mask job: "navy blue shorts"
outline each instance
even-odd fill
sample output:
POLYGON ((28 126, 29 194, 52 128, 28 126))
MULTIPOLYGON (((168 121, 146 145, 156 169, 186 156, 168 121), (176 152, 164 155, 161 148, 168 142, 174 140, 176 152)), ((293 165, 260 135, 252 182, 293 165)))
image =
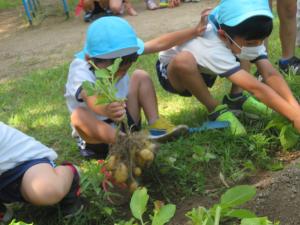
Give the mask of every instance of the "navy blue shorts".
MULTIPOLYGON (((162 87, 167 91, 171 93, 177 94, 184 97, 190 97, 193 95, 187 90, 186 90, 180 93, 175 89, 173 87, 167 78, 167 69, 168 65, 165 65, 161 64, 159 60, 158 60, 156 64, 156 68, 158 79, 162 87)), ((217 77, 213 77, 207 74, 205 74, 201 73, 205 83, 206 83, 207 87, 212 87, 217 77)))
POLYGON ((22 197, 20 189, 21 187, 23 176, 26 171, 33 166, 37 164, 43 163, 47 163, 54 167, 56 167, 55 166, 54 162, 46 158, 41 158, 43 159, 37 159, 26 161, 23 163, 19 165, 14 168, 7 171, 0 176, 0 202, 3 203, 22 202, 26 202, 24 198, 22 197))

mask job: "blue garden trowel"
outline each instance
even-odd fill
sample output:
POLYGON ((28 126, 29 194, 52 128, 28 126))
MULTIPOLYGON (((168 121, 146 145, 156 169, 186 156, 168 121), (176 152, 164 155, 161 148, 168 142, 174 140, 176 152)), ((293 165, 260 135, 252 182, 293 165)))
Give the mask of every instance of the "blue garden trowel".
POLYGON ((230 123, 227 121, 208 121, 204 122, 200 127, 195 127, 189 128, 189 133, 193 133, 200 132, 213 129, 219 129, 226 128, 230 126, 230 123))

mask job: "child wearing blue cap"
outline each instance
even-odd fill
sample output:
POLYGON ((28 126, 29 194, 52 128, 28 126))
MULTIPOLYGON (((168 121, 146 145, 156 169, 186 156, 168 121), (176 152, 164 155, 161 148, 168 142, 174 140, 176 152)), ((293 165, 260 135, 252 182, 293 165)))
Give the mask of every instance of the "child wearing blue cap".
POLYGON ((273 27, 272 20, 273 16, 270 10, 268 0, 222 0, 218 6, 211 12, 208 18, 209 22, 206 30, 203 35, 166 51, 160 52, 157 64, 157 73, 161 84, 167 91, 184 96, 195 96, 199 101, 205 105, 209 113, 209 120, 225 121, 229 121, 231 125, 231 132, 236 135, 242 135, 247 132, 243 126, 231 111, 239 113, 244 112, 252 116, 269 116, 272 112, 270 108, 281 114, 290 120, 298 131, 300 131, 300 108, 298 103, 291 92, 287 84, 279 72, 275 70, 269 61, 266 50, 263 44, 265 38, 269 36, 273 27), (232 82, 231 92, 224 97, 221 105, 216 99, 211 96, 208 88, 213 86, 217 76, 224 77, 232 82), (264 83, 259 82, 250 74, 241 68, 241 60, 250 61, 256 65, 260 73, 263 75, 264 83), (254 95, 258 100, 251 96, 243 93, 243 89, 254 95))
MULTIPOLYGON (((71 123, 79 137, 79 147, 82 155, 86 157, 101 158, 105 158, 108 150, 108 144, 114 143, 116 132, 114 125, 114 121, 120 121, 126 113, 128 120, 129 126, 136 130, 141 129, 141 117, 140 113, 141 109, 144 111, 149 127, 149 138, 159 141, 166 141, 187 133, 188 127, 184 125, 175 126, 163 117, 159 116, 155 91, 151 80, 146 71, 139 69, 135 70, 130 78, 127 71, 136 60, 140 54, 157 52, 166 49, 200 35, 206 26, 205 19, 201 20, 197 27, 163 35, 160 37, 149 41, 145 43, 137 37, 133 29, 127 21, 121 18, 112 16, 101 18, 93 22, 88 29, 86 39, 84 50, 77 54, 70 66, 65 96, 67 101, 67 105, 71 115, 71 123), (99 68, 104 68, 112 64, 117 57, 123 59, 115 76, 119 77, 119 81, 115 84, 119 92, 115 95, 119 98, 127 99, 126 103, 114 102, 107 105, 95 105, 96 96, 87 96, 86 92, 82 88, 82 82, 87 81, 94 83, 96 79, 90 60, 99 68)), ((202 18, 207 18, 208 11, 203 11, 202 18)))
POLYGON ((69 217, 81 211, 83 207, 82 202, 79 197, 79 174, 75 166, 69 163, 59 166, 55 166, 54 160, 58 157, 56 153, 53 149, 47 147, 36 140, 14 128, 0 122, 0 152, 1 156, 0 163, 0 224, 7 224, 12 218, 13 213, 11 209, 6 207, 5 203, 22 202, 43 206, 48 205, 52 205, 59 203, 61 207, 61 211, 64 216, 69 217))

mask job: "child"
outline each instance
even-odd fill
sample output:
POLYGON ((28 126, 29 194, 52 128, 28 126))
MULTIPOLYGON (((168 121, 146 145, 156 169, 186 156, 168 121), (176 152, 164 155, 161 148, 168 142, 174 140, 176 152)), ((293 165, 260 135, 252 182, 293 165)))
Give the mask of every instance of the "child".
POLYGON ((12 217, 12 212, 3 203, 24 202, 44 206, 59 203, 64 216, 69 217, 80 212, 83 207, 79 198, 79 175, 75 167, 69 163, 56 167, 53 160, 57 158, 55 151, 45 146, 34 139, 15 129, 0 122, 0 151, 1 155, 0 164, 0 224, 8 222, 12 217))
MULTIPOLYGON (((71 123, 80 137, 80 140, 84 140, 83 145, 79 145, 81 153, 84 157, 106 158, 108 149, 108 145, 114 143, 116 136, 116 132, 113 121, 120 121, 127 114, 129 126, 136 130, 141 129, 141 118, 140 111, 143 109, 149 125, 150 138, 158 141, 165 141, 185 134, 188 130, 187 126, 183 125, 175 126, 163 117, 159 117, 156 96, 153 84, 147 73, 143 70, 139 69, 135 70, 130 79, 127 71, 142 53, 151 53, 166 49, 195 37, 202 33, 205 28, 205 19, 202 19, 197 27, 167 34, 155 39, 149 41, 144 44, 136 35, 132 27, 124 19, 116 17, 104 17, 93 22, 90 26, 87 32, 85 47, 83 51, 77 54, 70 66, 65 96, 67 101, 67 105, 71 115, 71 123), (95 105, 96 96, 87 96, 86 92, 82 88, 82 82, 87 81, 94 83, 96 80, 93 69, 89 61, 91 60, 98 68, 104 68, 112 64, 116 58, 122 58, 122 62, 118 70, 115 75, 119 80, 116 85, 118 90, 117 97, 122 98, 127 98, 126 103, 114 102, 107 105, 95 105)), ((202 15, 203 18, 208 15, 206 10, 202 15)))
POLYGON ((125 10, 130 16, 135 16, 138 14, 137 13, 133 7, 129 0, 123 0, 125 1, 119 0, 80 0, 75 10, 75 13, 78 17, 83 8, 85 12, 84 21, 86 22, 90 22, 100 17, 100 13, 103 13, 107 15, 112 14, 116 15, 120 15, 124 14, 125 10))
POLYGON ((236 135, 242 135, 246 133, 246 130, 236 117, 228 110, 233 110, 237 112, 244 112, 259 116, 267 116, 271 114, 271 110, 251 96, 245 95, 241 88, 249 92, 262 102, 287 118, 292 122, 297 130, 300 131, 300 107, 282 76, 273 67, 269 61, 263 43, 265 38, 269 36, 273 28, 272 21, 272 14, 267 0, 222 0, 218 6, 212 11, 208 18, 209 22, 206 30, 202 37, 198 37, 179 46, 174 47, 166 51, 160 52, 157 64, 157 72, 161 84, 167 91, 184 96, 195 96, 199 101, 205 105, 209 113, 209 120, 228 121, 231 123, 231 132, 236 135), (231 92, 223 98, 222 104, 212 97, 207 87, 212 87, 218 74, 221 77, 225 77, 232 82, 231 92), (256 64, 259 71, 263 76, 265 83, 259 82, 250 74, 241 68, 239 60, 247 60, 256 64))

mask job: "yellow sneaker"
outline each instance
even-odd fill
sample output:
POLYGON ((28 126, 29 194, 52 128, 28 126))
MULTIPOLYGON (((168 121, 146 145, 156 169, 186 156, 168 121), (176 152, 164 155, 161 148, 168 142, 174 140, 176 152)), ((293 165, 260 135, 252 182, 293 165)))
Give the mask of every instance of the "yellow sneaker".
POLYGON ((148 127, 149 133, 149 139, 160 142, 165 142, 173 140, 178 138, 188 133, 188 126, 184 125, 178 125, 176 126, 166 119, 162 117, 158 118, 153 124, 148 127))

